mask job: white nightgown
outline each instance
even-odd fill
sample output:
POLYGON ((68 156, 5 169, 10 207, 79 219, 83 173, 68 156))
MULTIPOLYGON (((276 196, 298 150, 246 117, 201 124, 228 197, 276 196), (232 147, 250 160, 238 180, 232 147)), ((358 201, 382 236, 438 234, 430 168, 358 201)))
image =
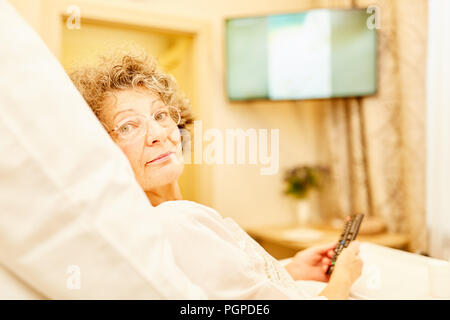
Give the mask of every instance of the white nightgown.
POLYGON ((156 207, 161 219, 164 231, 171 245, 175 262, 192 282, 202 288, 210 299, 327 299, 321 296, 313 296, 305 292, 291 277, 282 265, 268 253, 240 227, 230 218, 223 218, 218 212, 213 209, 191 201, 181 200, 165 202, 156 207))

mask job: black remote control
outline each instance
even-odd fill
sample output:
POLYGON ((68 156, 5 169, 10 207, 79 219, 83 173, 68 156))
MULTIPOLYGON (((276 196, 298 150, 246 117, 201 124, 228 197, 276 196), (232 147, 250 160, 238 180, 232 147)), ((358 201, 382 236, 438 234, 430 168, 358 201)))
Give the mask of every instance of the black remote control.
POLYGON ((336 261, 338 257, 344 248, 348 247, 351 241, 355 239, 358 233, 361 224, 365 214, 357 214, 359 215, 347 216, 343 231, 340 236, 339 240, 335 248, 334 253, 331 263, 327 270, 327 274, 329 275, 333 272, 336 261))

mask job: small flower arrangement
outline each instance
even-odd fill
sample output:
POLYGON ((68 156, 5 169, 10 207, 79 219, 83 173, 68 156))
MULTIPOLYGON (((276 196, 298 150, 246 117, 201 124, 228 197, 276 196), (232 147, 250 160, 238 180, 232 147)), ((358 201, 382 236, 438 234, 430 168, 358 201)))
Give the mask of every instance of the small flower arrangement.
POLYGON ((329 171, 328 168, 321 166, 297 166, 293 168, 285 171, 284 180, 286 184, 286 188, 284 192, 287 195, 299 199, 304 199, 308 196, 309 192, 313 189, 317 189, 321 187, 324 179, 328 175, 329 171))

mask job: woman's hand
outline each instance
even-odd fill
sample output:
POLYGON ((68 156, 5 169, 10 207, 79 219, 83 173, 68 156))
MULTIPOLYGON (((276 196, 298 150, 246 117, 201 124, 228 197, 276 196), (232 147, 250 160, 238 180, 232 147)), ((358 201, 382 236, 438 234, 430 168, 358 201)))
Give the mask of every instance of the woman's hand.
POLYGON ((326 274, 328 267, 334 254, 335 242, 329 244, 320 246, 315 246, 299 252, 295 255, 290 263, 286 265, 286 269, 294 280, 312 280, 325 282, 329 281, 329 275, 326 274))
POLYGON ((328 286, 319 294, 330 299, 347 299, 349 295, 351 286, 360 276, 362 272, 363 262, 359 255, 359 243, 355 241, 349 244, 349 246, 342 251, 337 260, 330 280, 328 286))
POLYGON ((359 242, 351 242, 349 246, 342 251, 337 260, 335 266, 332 277, 333 279, 335 277, 348 282, 350 287, 360 276, 362 272, 363 262, 359 255, 359 242))

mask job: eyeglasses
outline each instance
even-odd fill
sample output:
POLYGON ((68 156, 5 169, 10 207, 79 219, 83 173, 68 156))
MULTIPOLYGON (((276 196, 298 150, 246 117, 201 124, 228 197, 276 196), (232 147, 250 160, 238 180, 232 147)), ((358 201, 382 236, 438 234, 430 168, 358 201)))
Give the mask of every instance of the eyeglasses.
POLYGON ((145 135, 148 130, 148 122, 152 120, 156 121, 161 127, 166 128, 172 128, 180 123, 181 117, 179 109, 173 106, 168 106, 154 112, 151 116, 141 114, 137 115, 130 116, 121 121, 116 125, 112 131, 118 135, 120 139, 125 140, 132 140, 141 136, 145 135))

